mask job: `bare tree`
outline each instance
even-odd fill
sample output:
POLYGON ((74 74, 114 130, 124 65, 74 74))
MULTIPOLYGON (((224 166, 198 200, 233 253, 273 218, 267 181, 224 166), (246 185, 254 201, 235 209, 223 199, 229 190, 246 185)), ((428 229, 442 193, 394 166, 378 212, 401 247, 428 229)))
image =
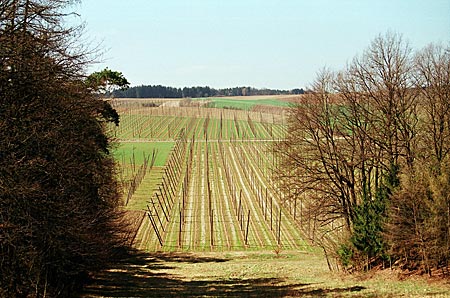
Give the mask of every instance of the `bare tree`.
POLYGON ((411 56, 411 50, 406 42, 404 42, 401 36, 393 33, 378 36, 360 58, 354 59, 348 70, 354 89, 349 91, 358 93, 363 103, 359 105, 360 110, 376 129, 370 130, 368 136, 383 152, 382 160, 385 170, 389 171, 393 165, 399 165, 401 158, 409 164, 414 160, 413 151, 415 132, 415 127, 417 123, 416 100, 416 93, 412 91, 414 85, 411 56))
POLYGON ((354 145, 356 141, 348 126, 347 113, 342 96, 336 93, 336 74, 324 68, 319 74, 311 89, 309 94, 302 96, 291 111, 288 134, 285 140, 276 146, 276 150, 281 157, 281 161, 278 173, 279 180, 284 190, 286 200, 300 199, 302 213, 300 217, 301 225, 314 242, 320 245, 325 250, 327 255, 336 251, 338 242, 342 237, 346 237, 352 231, 353 212, 358 200, 356 189, 357 151, 354 145))
POLYGON ((412 167, 416 153, 417 141, 417 95, 413 87, 411 50, 399 34, 388 33, 375 38, 363 55, 354 59, 347 69, 337 74, 326 71, 320 73, 310 93, 302 98, 292 112, 289 123, 290 129, 286 141, 278 148, 283 160, 279 177, 285 184, 292 183, 291 189, 298 189, 293 194, 306 193, 305 209, 314 213, 314 219, 320 221, 324 232, 338 231, 342 234, 330 237, 340 241, 346 233, 351 245, 356 251, 364 256, 367 262, 376 262, 385 252, 382 233, 387 203, 399 181, 398 174, 402 167, 412 167), (347 229, 332 229, 339 226, 343 224, 347 229), (286 176, 284 169, 289 169, 286 176))
POLYGON ((421 108, 424 112, 425 120, 424 131, 423 138, 426 144, 433 144, 433 158, 439 163, 449 154, 450 150, 450 53, 450 49, 440 45, 435 45, 431 44, 418 53, 415 58, 416 72, 416 86, 421 92, 421 108))
POLYGON ((415 66, 416 90, 419 94, 420 128, 418 135, 417 160, 414 166, 401 174, 402 184, 391 203, 390 219, 387 230, 386 236, 390 243, 390 252, 400 265, 409 270, 420 270, 431 275, 433 268, 441 268, 446 275, 448 272, 450 249, 450 199, 448 195, 450 191, 449 127, 450 108, 449 103, 450 87, 450 54, 449 50, 439 45, 430 45, 415 55, 415 66))

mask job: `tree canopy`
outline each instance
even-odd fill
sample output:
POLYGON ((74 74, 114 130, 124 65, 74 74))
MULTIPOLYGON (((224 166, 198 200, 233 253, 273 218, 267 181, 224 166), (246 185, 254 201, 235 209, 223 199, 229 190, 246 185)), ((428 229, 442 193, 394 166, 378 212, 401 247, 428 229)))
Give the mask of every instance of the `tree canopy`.
POLYGON ((107 93, 110 94, 115 90, 126 90, 130 84, 126 78, 124 77, 122 73, 118 71, 114 71, 106 68, 101 71, 95 72, 91 74, 87 77, 86 82, 88 88, 92 88, 93 91, 99 92, 103 94, 107 93))
MULTIPOLYGON (((85 79, 85 71, 89 57, 75 45, 79 32, 77 28, 65 28, 63 20, 71 1, 9 0, 0 2, 0 271, 0 297, 20 297, 67 296, 80 288, 89 273, 102 268, 116 256, 123 246, 120 221, 118 185, 115 179, 113 158, 108 154, 111 145, 103 123, 111 121, 112 107, 94 92, 97 88, 88 88, 85 79)), ((103 80, 101 84, 89 86, 103 87, 103 80)))

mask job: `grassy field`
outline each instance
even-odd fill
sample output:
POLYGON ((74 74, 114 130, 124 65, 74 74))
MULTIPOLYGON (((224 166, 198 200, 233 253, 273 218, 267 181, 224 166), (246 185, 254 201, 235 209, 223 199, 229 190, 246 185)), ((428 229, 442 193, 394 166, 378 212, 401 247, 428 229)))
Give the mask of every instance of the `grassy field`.
POLYGON ((82 297, 240 297, 393 297, 450 297, 450 284, 417 277, 400 278, 395 271, 387 270, 375 273, 350 275, 330 272, 323 257, 317 252, 287 251, 276 254, 271 251, 260 251, 258 252, 241 252, 165 253, 140 253, 120 264, 95 276, 93 283, 87 287, 82 297))
POLYGON ((156 158, 154 166, 160 167, 165 165, 168 155, 174 144, 174 142, 145 142, 141 141, 135 142, 128 142, 120 142, 113 152, 115 159, 119 162, 123 161, 127 163, 134 160, 135 163, 139 165, 143 163, 144 157, 145 156, 147 157, 152 154, 153 150, 156 150, 156 158))
MULTIPOLYGON (((241 99, 224 97, 219 97, 217 98, 207 98, 206 100, 209 102, 208 107, 219 108, 237 109, 244 110, 251 110, 254 106, 258 105, 262 105, 278 107, 287 107, 291 104, 288 102, 275 97, 249 97, 245 99, 241 99)), ((204 98, 196 98, 192 99, 198 101, 205 100, 204 98)))

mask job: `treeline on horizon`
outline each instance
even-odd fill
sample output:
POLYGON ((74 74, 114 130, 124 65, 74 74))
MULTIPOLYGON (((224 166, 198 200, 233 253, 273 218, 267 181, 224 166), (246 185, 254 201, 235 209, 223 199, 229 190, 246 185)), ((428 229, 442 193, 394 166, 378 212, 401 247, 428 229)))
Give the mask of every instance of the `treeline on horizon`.
POLYGON ((303 94, 306 92, 301 88, 297 88, 290 90, 266 89, 259 89, 251 87, 239 87, 216 89, 206 86, 202 87, 198 86, 194 87, 190 87, 178 88, 159 85, 142 85, 129 88, 125 90, 119 90, 113 91, 112 95, 117 98, 196 98, 203 97, 226 96, 240 96, 263 95, 282 95, 303 94))

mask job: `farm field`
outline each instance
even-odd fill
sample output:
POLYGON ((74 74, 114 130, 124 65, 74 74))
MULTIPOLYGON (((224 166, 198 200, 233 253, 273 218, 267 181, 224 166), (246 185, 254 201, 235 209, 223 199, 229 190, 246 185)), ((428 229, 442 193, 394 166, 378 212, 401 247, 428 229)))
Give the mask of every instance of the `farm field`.
POLYGON ((132 227, 130 233, 136 252, 128 259, 94 276, 91 284, 86 287, 82 297, 397 297, 449 297, 450 285, 444 282, 411 277, 403 279, 395 271, 385 270, 375 273, 349 275, 337 272, 331 272, 321 249, 311 245, 311 235, 304 235, 297 224, 302 214, 301 202, 284 202, 271 172, 277 161, 272 152, 273 145, 283 136, 285 129, 285 115, 278 110, 273 114, 257 111, 194 107, 181 107, 167 106, 158 98, 158 106, 142 99, 138 101, 130 100, 114 103, 121 116, 121 125, 110 129, 118 141, 114 153, 118 166, 118 173, 123 186, 123 204, 132 227))
POLYGON ((284 115, 250 111, 197 107, 179 107, 165 106, 159 99, 157 103, 127 100, 115 102, 115 107, 121 115, 121 125, 110 129, 119 142, 114 154, 119 166, 119 173, 123 188, 123 200, 126 210, 130 211, 131 220, 135 225, 136 233, 133 244, 137 248, 148 251, 214 251, 276 249, 295 249, 306 251, 312 250, 296 225, 293 205, 286 206, 282 204, 281 195, 272 179, 272 169, 275 165, 272 149, 273 143, 283 137, 285 128, 284 115))
POLYGON ((251 110, 256 106, 286 107, 290 106, 289 101, 285 101, 274 97, 266 96, 268 97, 247 97, 242 99, 240 98, 230 98, 226 97, 210 98, 205 99, 203 98, 194 98, 193 101, 202 101, 207 102, 208 107, 229 109, 231 108, 245 110, 251 110))

